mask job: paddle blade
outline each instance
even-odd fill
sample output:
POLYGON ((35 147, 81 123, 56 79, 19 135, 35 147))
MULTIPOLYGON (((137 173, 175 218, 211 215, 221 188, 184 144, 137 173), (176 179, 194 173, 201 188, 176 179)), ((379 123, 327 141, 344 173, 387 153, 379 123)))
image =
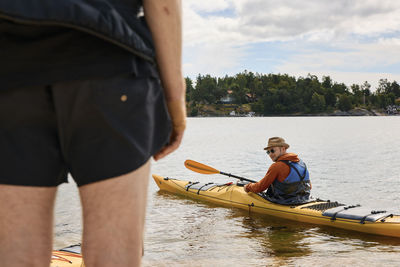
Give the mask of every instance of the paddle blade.
POLYGON ((186 160, 184 164, 186 168, 187 168, 195 172, 201 173, 204 174, 218 174, 221 172, 211 167, 195 161, 191 160, 186 160))

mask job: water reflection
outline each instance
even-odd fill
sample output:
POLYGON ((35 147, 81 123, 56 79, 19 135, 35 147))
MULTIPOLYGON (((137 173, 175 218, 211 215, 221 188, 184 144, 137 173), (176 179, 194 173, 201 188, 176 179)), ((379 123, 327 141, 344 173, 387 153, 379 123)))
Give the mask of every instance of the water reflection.
POLYGON ((306 232, 301 227, 293 227, 292 223, 277 219, 272 217, 255 214, 251 214, 240 210, 232 209, 227 219, 241 222, 244 231, 241 238, 247 238, 259 244, 260 251, 259 249, 260 256, 266 258, 273 257, 274 265, 281 266, 291 262, 291 258, 302 257, 308 256, 312 253, 308 243, 305 239, 307 236, 306 232))
MULTIPOLYGON (((360 204, 364 206, 400 212, 400 185, 399 180, 400 160, 392 160, 400 158, 400 137, 400 117, 326 118, 279 117, 275 118, 189 118, 187 134, 179 151, 164 159, 153 164, 153 173, 205 182, 228 182, 228 178, 217 175, 209 176, 195 174, 183 168, 183 162, 189 158, 203 162, 224 171, 254 179, 262 178, 269 164, 262 149, 268 136, 283 136, 291 143, 291 151, 296 152, 308 163, 313 183, 313 195, 325 199, 335 200, 348 204, 360 204)), ((282 220, 234 209, 225 208, 158 192, 158 186, 150 180, 149 201, 146 225, 144 266, 288 266, 360 266, 383 265, 400 266, 400 239, 369 235, 332 228, 282 220)), ((72 183, 60 187, 56 209, 55 249, 80 242, 81 224, 79 193, 72 183)))
MULTIPOLYGON (((185 242, 180 243, 181 251, 185 251, 183 257, 187 256, 193 259, 199 256, 203 261, 205 257, 215 260, 223 258, 227 261, 237 262, 241 257, 248 259, 253 259, 257 264, 280 265, 289 262, 291 257, 303 257, 309 255, 312 251, 309 249, 308 244, 304 239, 305 235, 303 229, 296 227, 289 223, 284 223, 274 218, 263 218, 256 214, 254 216, 240 210, 220 207, 216 205, 166 193, 159 192, 155 195, 166 204, 168 202, 180 207, 179 212, 175 216, 175 226, 179 228, 179 238, 185 242)), ((158 200, 153 206, 158 206, 158 200)))
POLYGON ((240 209, 223 207, 210 203, 158 191, 153 197, 153 208, 157 210, 158 221, 154 222, 154 211, 148 218, 148 225, 163 224, 162 231, 157 234, 151 233, 153 241, 158 240, 157 246, 149 243, 146 247, 158 247, 158 252, 163 251, 164 258, 160 260, 160 253, 146 250, 146 267, 164 260, 181 262, 182 266, 207 266, 207 262, 213 265, 224 266, 237 266, 244 259, 253 266, 276 266, 301 265, 308 259, 317 264, 331 265, 324 260, 351 255, 379 252, 390 259, 395 258, 400 251, 400 239, 370 235, 328 227, 321 227, 311 224, 289 221, 265 215, 255 214, 240 209))
MULTIPOLYGON (((346 244, 346 243, 350 244, 354 247, 359 247, 363 248, 379 246, 394 246, 400 249, 400 239, 393 237, 375 235, 352 231, 327 226, 323 226, 301 222, 297 222, 260 214, 249 214, 248 212, 233 208, 231 211, 231 215, 226 219, 232 219, 241 220, 243 225, 247 225, 250 230, 255 233, 259 232, 270 236, 270 242, 279 244, 286 239, 289 245, 300 244, 309 244, 312 243, 306 240, 317 237, 317 236, 325 241, 329 240, 346 244), (293 244, 289 242, 293 240, 293 244)), ((310 251, 304 247, 299 250, 310 251)), ((280 254, 276 254, 277 256, 281 256, 280 254)))

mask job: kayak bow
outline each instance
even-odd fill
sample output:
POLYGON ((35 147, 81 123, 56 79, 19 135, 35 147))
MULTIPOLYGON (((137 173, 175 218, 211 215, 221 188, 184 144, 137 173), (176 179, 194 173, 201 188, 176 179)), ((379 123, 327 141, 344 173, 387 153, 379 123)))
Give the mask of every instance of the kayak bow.
POLYGON ((51 263, 50 267, 84 267, 82 256, 80 253, 81 249, 80 245, 76 245, 68 247, 67 247, 60 250, 54 250, 52 253, 51 263))

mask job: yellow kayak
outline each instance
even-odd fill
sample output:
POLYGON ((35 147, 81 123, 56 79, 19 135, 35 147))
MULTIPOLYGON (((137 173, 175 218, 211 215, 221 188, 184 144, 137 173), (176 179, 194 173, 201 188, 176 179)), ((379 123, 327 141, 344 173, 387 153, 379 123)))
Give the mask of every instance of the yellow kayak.
POLYGON ((50 267, 84 267, 82 256, 80 253, 80 245, 76 245, 74 246, 69 247, 59 250, 54 250, 52 254, 51 264, 50 267))
POLYGON ((153 178, 160 190, 222 205, 247 210, 251 212, 269 215, 291 220, 328 226, 355 231, 372 234, 396 237, 400 237, 400 215, 396 215, 385 211, 373 210, 357 205, 352 206, 341 204, 337 202, 318 200, 305 204, 293 206, 289 206, 272 203, 258 194, 245 192, 242 186, 231 183, 222 184, 210 183, 202 183, 186 181, 170 178, 165 178, 161 176, 153 174, 153 178))

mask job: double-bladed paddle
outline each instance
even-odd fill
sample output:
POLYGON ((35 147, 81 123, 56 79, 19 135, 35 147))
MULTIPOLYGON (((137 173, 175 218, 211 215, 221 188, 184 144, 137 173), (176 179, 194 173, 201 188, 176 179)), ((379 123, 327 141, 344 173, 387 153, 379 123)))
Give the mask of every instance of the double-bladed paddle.
POLYGON ((239 179, 239 180, 251 182, 256 183, 256 181, 252 180, 242 177, 223 172, 220 171, 207 165, 191 160, 186 160, 184 164, 186 168, 187 168, 195 172, 196 172, 204 174, 220 174, 239 179))

